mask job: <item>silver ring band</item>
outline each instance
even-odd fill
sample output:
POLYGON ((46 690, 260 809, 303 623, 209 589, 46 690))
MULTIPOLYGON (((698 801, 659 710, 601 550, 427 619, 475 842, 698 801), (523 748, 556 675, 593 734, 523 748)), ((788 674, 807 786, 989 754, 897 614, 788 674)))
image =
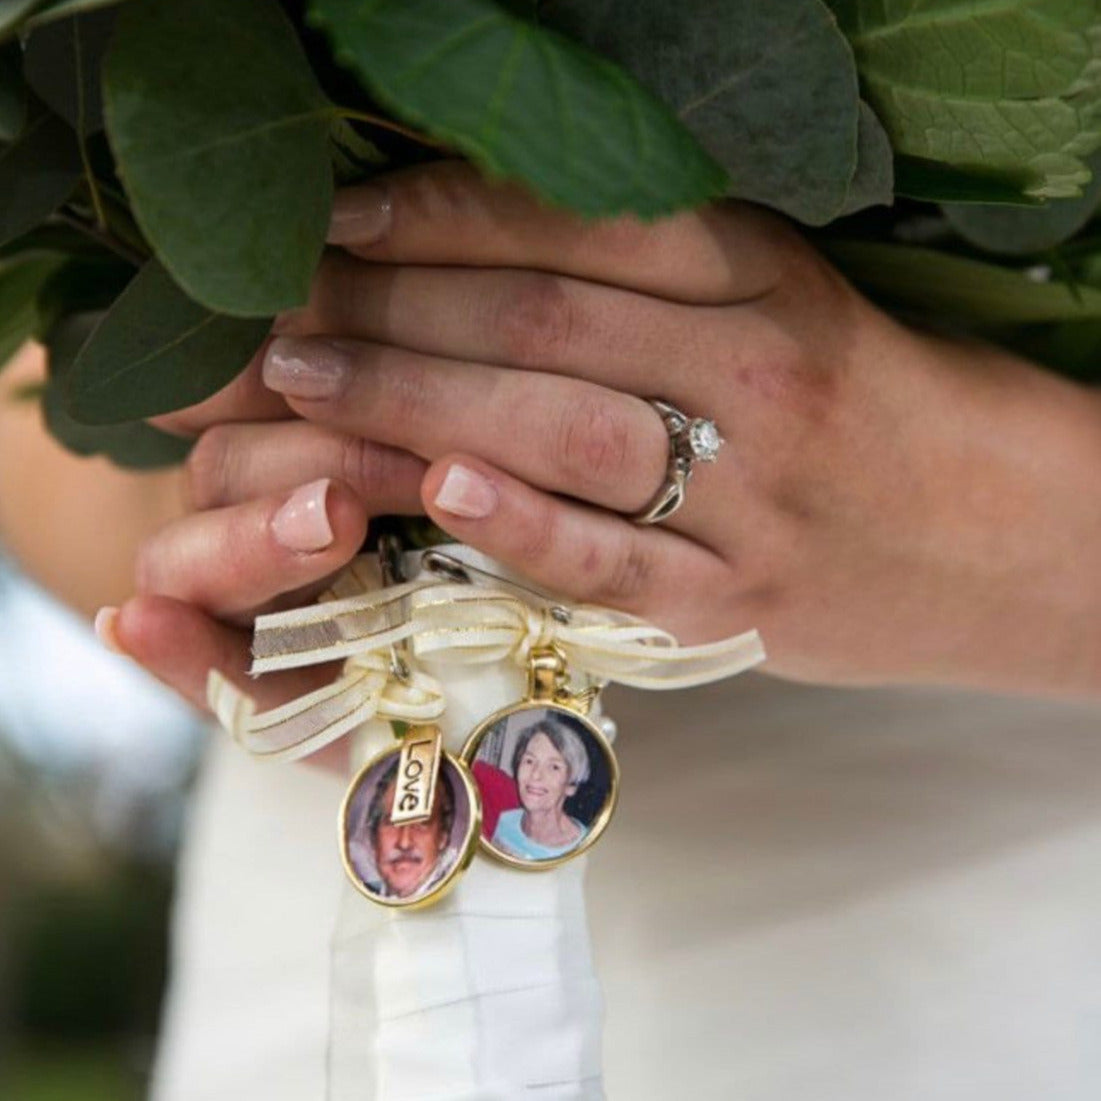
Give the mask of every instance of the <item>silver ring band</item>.
POLYGON ((660 399, 645 399, 659 415, 669 437, 669 456, 665 480, 647 506, 630 517, 634 522, 645 525, 656 524, 673 515, 684 504, 687 482, 691 478, 695 462, 714 463, 724 442, 712 420, 690 417, 670 403, 660 399))

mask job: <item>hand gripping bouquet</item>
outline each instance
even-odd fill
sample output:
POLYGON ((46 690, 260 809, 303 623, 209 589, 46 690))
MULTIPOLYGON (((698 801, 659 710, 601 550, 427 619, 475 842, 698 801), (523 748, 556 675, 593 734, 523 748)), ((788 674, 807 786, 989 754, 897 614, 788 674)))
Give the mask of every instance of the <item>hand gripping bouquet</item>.
MULTIPOLYGON (((0 363, 30 337, 49 349, 49 382, 35 393, 51 431, 68 448, 141 468, 180 462, 189 445, 146 424, 146 418, 194 404, 226 385, 256 354, 278 313, 304 304, 322 251, 334 188, 432 158, 459 157, 588 218, 632 215, 649 220, 727 196, 765 204, 801 224, 838 267, 882 305, 915 324, 977 334, 1079 378, 1094 378, 1101 332, 1101 243, 1095 217, 1101 193, 1101 5, 1095 0, 1014 0, 988 7, 961 0, 681 0, 188 0, 18 0, 0 6, 0 363)), ((360 764, 341 811, 339 840, 350 887, 334 942, 332 1078, 337 1096, 510 1097, 510 1089, 559 1082, 560 1096, 599 1096, 599 997, 588 948, 580 868, 613 815, 618 778, 611 726, 599 715, 599 688, 610 679, 649 688, 685 686, 735 672, 761 657, 753 635, 683 650, 661 630, 606 609, 565 607, 461 547, 426 553, 424 525, 399 522, 406 552, 356 560, 319 605, 257 622, 257 672, 341 658, 342 674, 320 694, 259 715, 244 694, 215 676, 210 697, 222 722, 249 752, 282 760, 350 735, 360 764), (547 1038, 542 1063, 525 1062, 516 1029, 547 1038)))

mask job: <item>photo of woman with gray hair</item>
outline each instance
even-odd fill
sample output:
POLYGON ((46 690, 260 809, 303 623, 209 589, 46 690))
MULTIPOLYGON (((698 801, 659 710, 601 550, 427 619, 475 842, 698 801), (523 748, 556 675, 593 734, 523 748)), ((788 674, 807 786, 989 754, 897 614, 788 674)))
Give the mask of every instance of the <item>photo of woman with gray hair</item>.
MULTIPOLYGON (((508 768, 515 788, 515 798, 519 805, 500 811, 490 837, 490 844, 505 854, 521 860, 536 862, 556 860, 574 851, 586 840, 596 816, 606 804, 610 791, 602 761, 594 771, 594 761, 602 758, 602 750, 583 723, 571 719, 557 709, 541 708, 510 717, 496 742, 497 768, 508 768), (583 808, 593 808, 597 814, 585 814, 583 808), (602 790, 588 791, 594 785, 602 790)), ((488 752, 495 739, 491 737, 481 744, 488 752)))

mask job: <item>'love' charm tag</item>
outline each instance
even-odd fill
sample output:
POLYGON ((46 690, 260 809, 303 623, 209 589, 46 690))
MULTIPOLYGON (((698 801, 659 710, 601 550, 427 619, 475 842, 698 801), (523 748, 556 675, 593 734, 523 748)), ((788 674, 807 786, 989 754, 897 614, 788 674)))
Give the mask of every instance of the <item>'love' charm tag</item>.
POLYGON ((442 736, 437 726, 411 726, 403 736, 390 821, 393 826, 422 822, 431 817, 442 755, 442 736))

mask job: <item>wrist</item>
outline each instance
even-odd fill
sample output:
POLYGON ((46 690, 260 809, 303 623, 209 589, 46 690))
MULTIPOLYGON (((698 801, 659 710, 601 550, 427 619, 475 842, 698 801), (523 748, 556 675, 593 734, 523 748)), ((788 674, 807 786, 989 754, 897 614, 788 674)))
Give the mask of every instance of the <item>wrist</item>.
MULTIPOLYGON (((1000 349, 963 342, 955 346, 955 374, 967 390, 959 395, 958 444, 970 469, 948 492, 955 493, 965 535, 971 536, 970 550, 986 557, 983 582, 960 589, 978 617, 965 674, 977 687, 1042 695, 1101 699, 1101 492, 1091 492, 1101 472, 1101 394, 1053 374, 1000 349)), ((948 554, 957 552, 960 544, 954 539, 948 554)))

